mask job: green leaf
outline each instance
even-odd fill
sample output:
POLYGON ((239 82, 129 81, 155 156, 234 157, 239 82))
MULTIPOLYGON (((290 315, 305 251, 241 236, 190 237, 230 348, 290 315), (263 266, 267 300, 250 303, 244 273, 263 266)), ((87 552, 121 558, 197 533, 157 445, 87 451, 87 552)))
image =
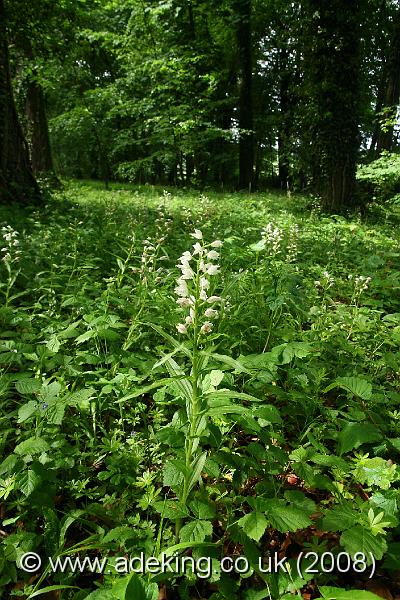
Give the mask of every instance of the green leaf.
POLYGON ((265 513, 271 525, 280 531, 285 533, 289 531, 295 532, 297 530, 306 528, 312 524, 312 522, 305 511, 296 507, 287 505, 284 500, 259 498, 261 499, 253 499, 252 504, 265 513))
POLYGON ((209 373, 210 381, 211 385, 216 388, 221 382, 224 376, 224 375, 223 371, 219 370, 213 370, 209 373))
POLYGON ((222 355, 214 353, 212 353, 211 357, 212 359, 227 365, 228 366, 234 369, 239 373, 243 372, 250 373, 246 367, 238 360, 236 360, 231 357, 227 355, 222 355))
POLYGON ((36 379, 30 378, 22 379, 16 382, 15 386, 17 390, 20 394, 30 394, 38 392, 41 389, 42 385, 40 381, 36 379))
POLYGON ((147 600, 147 598, 144 587, 143 583, 137 574, 132 575, 129 582, 126 588, 125 595, 125 600, 147 600))
POLYGON ((195 458, 191 465, 191 473, 190 478, 188 484, 188 490, 190 491, 198 482, 201 478, 201 473, 204 467, 206 460, 207 456, 207 452, 205 452, 196 458, 195 458))
POLYGON ((342 377, 337 379, 324 390, 325 393, 336 387, 340 387, 341 388, 352 393, 358 397, 365 400, 370 400, 372 393, 372 385, 368 382, 358 377, 342 377))
POLYGON ((198 499, 193 499, 189 505, 191 510, 196 517, 201 520, 210 519, 214 519, 216 515, 216 511, 215 506, 208 502, 203 501, 198 499))
MULTIPOLYGON (((51 585, 53 586, 48 586, 39 590, 36 591, 29 595, 29 599, 40 596, 41 595, 46 594, 50 592, 55 591, 66 589, 80 589, 76 586, 62 585, 51 585)), ((85 597, 89 599, 89 596, 85 597)), ((100 600, 100 598, 97 599, 100 600)))
POLYGON ((324 517, 322 522, 324 530, 331 531, 342 531, 348 529, 352 527, 357 523, 358 519, 358 515, 349 505, 344 504, 341 506, 335 507, 332 509, 327 511, 324 517))
POLYGON ((19 476, 18 479, 17 484, 22 493, 27 497, 34 492, 37 487, 41 484, 42 480, 40 476, 32 469, 28 469, 28 470, 19 476))
POLYGON ((166 500, 164 501, 158 501, 154 502, 153 506, 156 511, 164 517, 168 519, 175 520, 185 518, 190 515, 187 507, 182 504, 177 500, 166 500))
POLYGON ((76 344, 81 344, 88 340, 92 338, 96 335, 96 331, 94 330, 89 330, 79 336, 75 339, 76 344))
POLYGON ((264 405, 256 408, 253 412, 253 417, 257 417, 274 424, 282 424, 282 419, 277 408, 272 405, 264 405))
POLYGON ((179 537, 182 542, 189 542, 193 541, 198 542, 204 542, 205 538, 212 535, 212 524, 210 521, 198 520, 190 522, 183 526, 179 533, 179 537))
POLYGON ((366 484, 369 486, 377 486, 382 489, 386 490, 390 488, 392 482, 397 479, 397 466, 394 464, 389 464, 385 459, 378 457, 371 458, 362 458, 357 461, 356 467, 353 471, 355 479, 362 484, 366 484))
POLYGON ((340 545, 343 546, 346 552, 353 556, 360 552, 364 554, 369 565, 372 563, 371 554, 378 560, 382 559, 383 555, 387 548, 386 542, 382 536, 375 536, 368 530, 359 525, 346 530, 341 536, 340 541, 340 545))
POLYGON ((228 414, 246 414, 250 410, 238 404, 234 404, 225 398, 208 398, 208 408, 204 414, 211 416, 216 417, 224 416, 228 414))
POLYGON ((322 586, 319 590, 323 597, 316 599, 319 600, 380 600, 380 597, 368 591, 362 590, 344 590, 339 588, 322 586))
POLYGON ((14 452, 20 456, 40 454, 40 453, 45 452, 49 450, 49 445, 45 439, 39 437, 37 438, 32 437, 22 442, 15 447, 14 452))
POLYGON ((340 455, 346 453, 353 449, 360 447, 363 443, 370 443, 378 441, 382 439, 382 435, 376 427, 369 423, 364 423, 350 422, 345 425, 343 429, 339 434, 338 438, 340 455))
POLYGON ((57 353, 59 350, 61 345, 56 335, 54 335, 47 341, 46 346, 49 350, 55 353, 57 353))
POLYGON ((237 520, 237 524, 241 527, 248 537, 255 540, 255 541, 259 541, 264 533, 268 525, 268 522, 263 513, 254 511, 237 520))
POLYGON ((193 391, 192 389, 192 385, 189 381, 182 368, 177 364, 175 360, 170 357, 165 363, 169 373, 174 379, 173 386, 177 391, 189 404, 192 400, 193 391))
POLYGON ((25 421, 35 413, 38 407, 38 405, 36 401, 30 401, 21 407, 20 407, 18 411, 18 423, 21 423, 25 421))
POLYGON ((63 419, 66 406, 64 402, 60 401, 56 401, 47 407, 45 415, 49 424, 61 425, 63 419))

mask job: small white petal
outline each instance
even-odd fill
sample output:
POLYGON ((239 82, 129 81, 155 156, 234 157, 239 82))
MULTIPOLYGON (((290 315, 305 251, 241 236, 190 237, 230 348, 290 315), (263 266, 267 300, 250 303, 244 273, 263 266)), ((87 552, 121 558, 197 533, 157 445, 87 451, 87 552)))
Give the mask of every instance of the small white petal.
POLYGON ((219 253, 214 250, 210 250, 207 255, 207 259, 211 260, 215 260, 219 258, 219 253))
POLYGON ((216 240, 214 241, 209 245, 213 248, 218 248, 222 247, 223 243, 221 240, 216 240))
POLYGON ((220 302, 222 299, 221 297, 217 296, 212 296, 208 298, 207 302, 210 304, 212 304, 216 302, 220 302))
POLYGON ((185 324, 179 323, 180 324, 176 325, 176 329, 177 329, 179 333, 183 334, 187 333, 187 328, 185 324))
POLYGON ((196 239, 200 240, 203 239, 203 235, 201 231, 199 229, 195 229, 194 233, 190 234, 190 235, 196 239))

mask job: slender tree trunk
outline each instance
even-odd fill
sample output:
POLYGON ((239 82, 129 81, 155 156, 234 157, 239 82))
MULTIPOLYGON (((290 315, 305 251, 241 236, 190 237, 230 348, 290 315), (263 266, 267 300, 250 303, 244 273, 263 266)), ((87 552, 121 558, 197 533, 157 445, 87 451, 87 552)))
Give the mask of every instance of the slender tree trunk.
POLYGON ((30 139, 31 163, 34 175, 47 174, 54 174, 54 169, 51 151, 44 94, 41 86, 36 79, 32 79, 28 84, 26 100, 26 113, 28 121, 28 134, 30 139))
POLYGON ((12 90, 9 64, 6 23, 4 0, 0 0, 0 202, 16 201, 25 204, 36 203, 40 201, 40 192, 29 163, 28 151, 16 110, 12 90))
POLYGON ((288 53, 286 49, 281 49, 279 55, 280 86, 279 84, 280 98, 279 97, 280 106, 280 122, 278 134, 278 166, 280 187, 286 190, 288 186, 289 178, 288 141, 289 143, 289 126, 288 124, 290 103, 290 78, 288 68, 288 53))
POLYGON ((237 21, 237 39, 239 58, 239 128, 240 132, 239 147, 239 189, 251 189, 253 178, 254 156, 253 113, 252 82, 252 46, 251 23, 251 0, 235 0, 236 15, 237 21))
POLYGON ((394 141, 393 137, 394 131, 394 127, 393 123, 396 117, 398 105, 400 100, 400 9, 398 9, 394 18, 393 27, 386 66, 386 71, 383 106, 383 115, 381 111, 379 131, 376 144, 376 153, 378 157, 385 150, 389 152, 393 150, 394 141), (385 126, 385 120, 389 121, 385 126))

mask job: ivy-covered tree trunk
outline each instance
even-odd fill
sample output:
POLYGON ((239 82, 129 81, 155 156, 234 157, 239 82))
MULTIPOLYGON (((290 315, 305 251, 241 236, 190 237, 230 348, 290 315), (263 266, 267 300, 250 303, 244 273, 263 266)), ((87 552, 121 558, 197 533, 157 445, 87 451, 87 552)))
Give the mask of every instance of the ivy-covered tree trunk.
POLYGON ((328 3, 317 0, 303 0, 306 13, 304 36, 304 70, 305 78, 304 91, 306 95, 308 116, 306 121, 307 129, 305 133, 309 140, 309 170, 313 175, 314 188, 321 195, 324 209, 339 212, 355 205, 358 199, 355 193, 356 169, 360 142, 359 125, 361 118, 361 69, 360 44, 363 0, 332 0, 328 3))
POLYGON ((235 0, 234 4, 236 11, 235 17, 239 60, 239 128, 240 132, 239 145, 239 189, 251 189, 253 181, 254 153, 253 116, 252 64, 252 46, 251 23, 251 0, 235 0))
POLYGON ((398 106, 400 99, 400 9, 398 9, 394 18, 391 38, 385 70, 384 87, 382 91, 383 101, 383 108, 378 116, 378 132, 376 146, 376 153, 378 157, 384 151, 392 151, 394 144, 394 123, 396 119, 398 106))
POLYGON ((9 65, 9 61, 7 40, 6 19, 4 0, 0 0, 0 203, 15 201, 25 204, 38 202, 40 198, 40 193, 29 163, 29 157, 21 126, 19 122, 13 97, 9 65))

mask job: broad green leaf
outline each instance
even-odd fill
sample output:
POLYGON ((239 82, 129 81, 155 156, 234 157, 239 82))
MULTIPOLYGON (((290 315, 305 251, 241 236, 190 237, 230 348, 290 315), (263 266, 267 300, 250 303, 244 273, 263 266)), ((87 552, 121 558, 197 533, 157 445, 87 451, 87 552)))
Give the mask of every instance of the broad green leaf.
POLYGON ((265 531, 268 526, 268 522, 263 513, 254 511, 237 520, 237 524, 241 527, 248 537, 256 541, 260 540, 265 531))
POLYGON ((331 531, 342 531, 350 528, 354 526, 358 521, 358 515, 351 507, 346 504, 341 505, 343 506, 338 506, 331 509, 327 511, 322 521, 324 530, 331 531))
POLYGON ((220 370, 213 370, 209 373, 210 381, 211 385, 216 388, 221 382, 224 376, 224 373, 220 370))
POLYGON ((96 331, 91 329, 82 334, 75 339, 76 344, 81 344, 88 340, 92 338, 96 335, 96 331))
POLYGON ((38 407, 38 403, 35 401, 30 401, 21 407, 20 407, 18 411, 18 423, 21 423, 25 421, 30 417, 36 412, 38 407))
POLYGON ((341 536, 340 541, 340 545, 344 547, 345 551, 354 557, 358 553, 363 553, 369 566, 372 562, 371 553, 377 560, 381 560, 387 548, 386 542, 382 536, 375 536, 368 530, 359 525, 346 530, 341 536))
POLYGON ((216 515, 216 510, 214 505, 209 502, 207 502, 197 499, 195 499, 190 502, 189 506, 191 510, 196 517, 201 520, 214 519, 216 515))
POLYGON ((325 389, 324 392, 327 392, 336 387, 339 387, 354 394, 354 395, 365 400, 370 400, 372 393, 372 385, 368 382, 358 377, 343 377, 337 378, 334 382, 325 389))
POLYGON ((208 408, 204 414, 215 417, 224 416, 228 414, 243 414, 250 411, 249 409, 238 404, 231 403, 227 398, 208 398, 208 408))
POLYGON ((272 405, 264 405, 262 406, 258 406, 253 412, 253 416, 260 418, 271 423, 278 424, 282 424, 282 419, 277 408, 272 405))
POLYGON ((14 452, 19 455, 22 456, 39 454, 45 452, 49 450, 49 445, 45 439, 39 437, 37 438, 32 437, 22 442, 15 447, 14 452))
POLYGON ((22 493, 27 497, 34 492, 37 487, 41 484, 42 480, 40 476, 32 469, 29 469, 23 473, 18 477, 17 484, 22 493))
POLYGON ((382 489, 386 490, 390 488, 391 484, 398 478, 397 473, 397 466, 394 464, 388 464, 387 460, 379 457, 375 457, 371 458, 363 458, 359 459, 353 472, 355 479, 362 484, 365 484, 369 486, 377 486, 382 489))
POLYGON ((16 382, 15 386, 17 390, 20 394, 30 394, 38 392, 42 388, 42 384, 39 380, 31 378, 27 378, 25 379, 21 379, 16 382))
POLYGON ((62 422, 64 415, 66 406, 64 402, 60 401, 54 401, 46 410, 45 415, 47 420, 49 424, 60 425, 62 422))
POLYGON ((262 510, 272 526, 280 531, 285 533, 289 531, 295 532, 299 529, 304 529, 312 524, 307 512, 299 508, 292 506, 288 506, 284 500, 259 498, 261 499, 253 499, 251 503, 258 507, 258 510, 262 510))
POLYGON ((137 574, 133 574, 130 579, 125 592, 124 600, 147 600, 147 598, 144 587, 144 584, 137 574))
POLYGON ((164 501, 157 501, 153 503, 154 509, 165 518, 173 520, 182 519, 180 518, 185 518, 190 515, 187 507, 182 504, 177 500, 166 500, 164 501))
POLYGON ((183 460, 171 460, 166 463, 163 470, 163 485, 167 487, 173 487, 181 483, 186 472, 186 466, 183 460))
POLYGON ((316 600, 380 600, 380 597, 376 595, 371 592, 363 590, 344 590, 339 588, 322 586, 324 587, 319 587, 319 590, 322 596, 316 600))
POLYGON ((198 542, 204 542, 205 538, 212 535, 212 524, 210 521, 198 520, 190 522, 183 526, 179 533, 179 537, 182 542, 189 542, 193 541, 198 542))
POLYGON ((345 425, 343 429, 339 434, 338 438, 340 454, 344 454, 359 447, 365 443, 372 443, 382 439, 382 435, 374 425, 367 423, 350 422, 345 425))
POLYGON ((46 346, 49 350, 55 353, 57 353, 59 350, 61 345, 56 335, 54 335, 47 341, 46 346))

